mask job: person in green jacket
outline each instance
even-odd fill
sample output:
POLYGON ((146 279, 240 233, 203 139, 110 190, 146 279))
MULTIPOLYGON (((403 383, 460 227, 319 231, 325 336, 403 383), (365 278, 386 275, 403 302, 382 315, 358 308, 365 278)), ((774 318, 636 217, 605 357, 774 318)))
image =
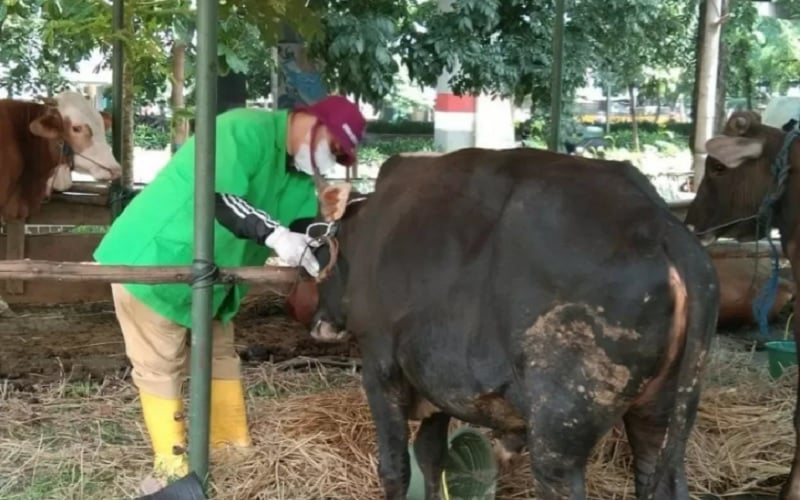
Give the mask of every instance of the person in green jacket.
MULTIPOLYGON (((214 234, 215 263, 219 266, 261 266, 273 252, 289 266, 303 266, 313 277, 319 273, 319 265, 308 248, 312 241, 305 233, 291 231, 292 221, 314 217, 318 209, 314 178, 315 168, 323 177, 338 163, 348 167, 355 163, 357 147, 363 137, 366 121, 357 106, 342 96, 330 96, 312 105, 296 107, 292 112, 241 108, 230 110, 217 116, 216 175, 216 218, 214 234)), ((149 434, 154 456, 154 476, 168 480, 188 474, 185 423, 174 415, 183 414, 182 387, 185 378, 186 340, 191 323, 192 291, 188 284, 121 284, 111 284, 115 309, 132 367, 132 378, 139 391, 145 425, 149 434)), ((191 265, 193 258, 195 137, 191 137, 116 219, 94 253, 94 258, 99 264, 149 266, 191 265)), ((248 289, 247 285, 214 285, 213 296, 213 348, 210 429, 209 443, 213 449, 226 444, 243 447, 250 446, 239 360, 233 344, 233 320, 248 289)))

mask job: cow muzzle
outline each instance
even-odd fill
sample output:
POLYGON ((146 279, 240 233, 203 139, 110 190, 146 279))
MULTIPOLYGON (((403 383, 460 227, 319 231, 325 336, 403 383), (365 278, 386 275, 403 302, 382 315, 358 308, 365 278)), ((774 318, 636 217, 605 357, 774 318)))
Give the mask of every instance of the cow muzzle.
POLYGON ((316 321, 311 329, 310 334, 312 338, 319 342, 332 343, 340 343, 349 339, 350 335, 346 329, 340 329, 335 327, 332 323, 321 319, 316 321))
POLYGON ((98 181, 113 181, 121 177, 122 173, 122 167, 114 157, 110 147, 104 144, 94 144, 80 152, 74 151, 74 160, 75 170, 86 175, 89 175, 98 181))
POLYGON ((707 247, 714 243, 717 239, 715 231, 697 231, 694 225, 687 224, 687 228, 700 240, 701 245, 707 247))

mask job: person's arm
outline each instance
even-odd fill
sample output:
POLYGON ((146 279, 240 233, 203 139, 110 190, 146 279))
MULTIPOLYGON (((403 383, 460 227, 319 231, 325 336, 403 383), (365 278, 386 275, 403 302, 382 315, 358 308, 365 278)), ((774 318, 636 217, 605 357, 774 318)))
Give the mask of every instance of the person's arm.
POLYGON ((251 240, 261 245, 266 245, 266 239, 281 225, 265 212, 252 206, 241 197, 226 193, 215 193, 215 216, 219 223, 239 238, 251 240))
POLYGON ((241 197, 228 193, 215 193, 215 217, 220 224, 233 233, 236 237, 253 241, 260 245, 265 245, 273 249, 278 256, 293 266, 302 265, 310 275, 317 276, 319 269, 318 263, 313 253, 314 240, 302 232, 294 232, 273 219, 265 212, 254 207, 241 197))

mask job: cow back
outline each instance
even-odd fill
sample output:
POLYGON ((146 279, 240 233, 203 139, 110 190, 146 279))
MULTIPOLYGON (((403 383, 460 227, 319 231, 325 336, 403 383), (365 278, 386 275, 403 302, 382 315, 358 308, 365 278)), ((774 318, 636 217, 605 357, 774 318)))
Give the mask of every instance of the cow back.
POLYGON ((525 148, 500 151, 468 148, 436 157, 394 156, 382 166, 369 205, 358 230, 371 238, 359 238, 347 260, 360 263, 349 271, 352 282, 351 311, 368 310, 387 297, 392 297, 390 310, 376 312, 363 321, 370 322, 379 317, 391 320, 447 296, 477 270, 494 265, 492 254, 496 248, 509 248, 509 243, 498 244, 498 231, 504 231, 527 261, 535 254, 539 262, 559 263, 562 255, 570 253, 589 256, 570 264, 570 273, 577 276, 606 259, 625 260, 641 254, 652 254, 661 244, 665 221, 671 216, 664 201, 645 177, 634 166, 619 162, 591 160, 525 148))
POLYGON ((3 98, 0 102, 0 135, 3 139, 0 143, 0 210, 6 219, 24 218, 37 210, 45 196, 47 180, 59 161, 56 146, 53 142, 37 136, 30 131, 30 124, 37 118, 45 114, 47 107, 41 104, 3 98))

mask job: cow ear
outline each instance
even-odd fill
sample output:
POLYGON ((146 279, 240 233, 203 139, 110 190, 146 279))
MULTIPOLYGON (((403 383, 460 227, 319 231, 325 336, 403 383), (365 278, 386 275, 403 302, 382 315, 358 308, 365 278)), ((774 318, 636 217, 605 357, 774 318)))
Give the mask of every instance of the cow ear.
POLYGON ((34 135, 49 139, 57 139, 63 136, 63 121, 60 113, 56 110, 51 110, 40 116, 30 123, 29 128, 34 135))
POLYGON ((350 183, 341 183, 334 185, 329 185, 325 187, 319 197, 321 214, 326 222, 333 222, 338 220, 344 215, 352 186, 350 183))
POLYGON ((100 114, 103 120, 104 126, 105 131, 110 131, 112 128, 112 116, 109 112, 101 111, 100 114))
POLYGON ((759 158, 763 152, 764 144, 762 139, 742 137, 732 137, 723 135, 709 139, 706 143, 706 149, 707 153, 718 160, 728 168, 736 168, 740 166, 747 160, 759 158))

